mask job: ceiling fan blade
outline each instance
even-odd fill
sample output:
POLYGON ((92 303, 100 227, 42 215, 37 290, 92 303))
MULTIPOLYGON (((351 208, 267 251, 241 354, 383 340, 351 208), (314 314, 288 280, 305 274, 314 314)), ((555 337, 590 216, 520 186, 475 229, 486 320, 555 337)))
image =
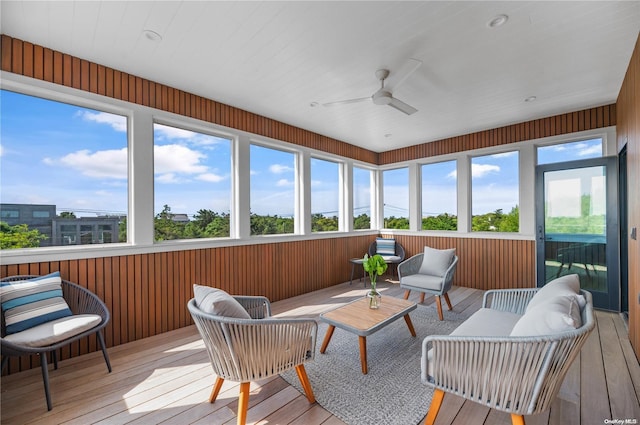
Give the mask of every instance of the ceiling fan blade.
POLYGON ((330 107, 331 106, 349 104, 354 103, 358 103, 364 101, 371 100, 371 96, 368 97, 358 98, 339 101, 325 103, 321 104, 326 107, 330 107))
POLYGON ((406 62, 395 72, 391 72, 389 76, 385 81, 385 88, 391 92, 399 86, 421 66, 423 62, 417 59, 411 58, 406 62))
POLYGON ((417 109, 407 104, 396 98, 392 97, 390 103, 389 101, 388 105, 408 115, 412 115, 413 113, 417 112, 417 109))

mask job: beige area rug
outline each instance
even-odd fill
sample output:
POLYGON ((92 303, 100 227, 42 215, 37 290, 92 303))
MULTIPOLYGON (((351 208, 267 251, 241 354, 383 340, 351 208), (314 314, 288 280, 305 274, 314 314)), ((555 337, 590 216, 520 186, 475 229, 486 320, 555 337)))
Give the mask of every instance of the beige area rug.
MULTIPOLYGON (((439 322, 435 305, 420 306, 410 314, 417 336, 412 338, 404 320, 398 320, 367 338, 368 375, 362 375, 359 352, 358 336, 336 328, 325 354, 320 354, 320 348, 328 326, 324 323, 319 323, 315 359, 305 365, 317 402, 327 410, 350 425, 409 425, 421 423, 428 410, 433 390, 421 382, 420 372, 421 346, 425 336, 436 334, 450 334, 466 317, 452 311, 444 311, 445 321, 439 322)), ((295 371, 289 371, 281 375, 285 380, 303 393, 295 371)))

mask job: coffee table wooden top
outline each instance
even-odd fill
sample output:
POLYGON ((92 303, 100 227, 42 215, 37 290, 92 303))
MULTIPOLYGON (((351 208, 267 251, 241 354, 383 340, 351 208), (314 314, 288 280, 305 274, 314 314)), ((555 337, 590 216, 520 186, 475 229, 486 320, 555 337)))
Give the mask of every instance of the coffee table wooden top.
POLYGON ((369 309, 369 299, 364 297, 320 315, 321 320, 334 326, 348 331, 360 336, 368 336, 417 308, 417 304, 406 300, 383 295, 380 305, 378 309, 369 309))

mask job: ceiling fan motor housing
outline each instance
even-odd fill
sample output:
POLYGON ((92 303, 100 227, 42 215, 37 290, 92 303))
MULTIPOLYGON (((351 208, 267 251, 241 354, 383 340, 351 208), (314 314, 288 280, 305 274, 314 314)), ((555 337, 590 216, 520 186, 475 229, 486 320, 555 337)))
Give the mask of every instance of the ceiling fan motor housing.
POLYGON ((372 97, 373 103, 377 105, 388 105, 392 100, 392 95, 389 91, 382 89, 376 92, 372 97))

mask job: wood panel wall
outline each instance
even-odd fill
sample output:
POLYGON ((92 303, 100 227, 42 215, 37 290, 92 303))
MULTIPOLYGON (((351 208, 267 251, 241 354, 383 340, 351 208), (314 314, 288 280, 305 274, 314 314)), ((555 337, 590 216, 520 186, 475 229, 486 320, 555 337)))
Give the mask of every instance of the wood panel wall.
POLYGON ((594 108, 558 115, 503 127, 416 145, 379 153, 379 165, 387 164, 471 150, 498 146, 506 144, 594 129, 616 125, 616 104, 611 104, 594 108))
MULTIPOLYGON (((369 235, 350 237, 227 247, 109 257, 0 266, 0 277, 29 274, 40 275, 59 270, 63 278, 77 283, 95 293, 105 302, 111 313, 111 322, 105 329, 105 340, 108 347, 122 344, 183 327, 193 323, 187 309, 186 303, 193 295, 193 283, 221 288, 232 294, 262 295, 276 301, 331 286, 349 280, 351 272, 350 258, 362 256, 375 237, 369 235)), ((97 350, 95 337, 90 337, 63 350, 62 359, 97 350)), ((10 359, 9 372, 40 366, 37 356, 10 359)))
POLYGON ((536 253, 535 241, 520 240, 491 239, 431 236, 420 236, 396 234, 392 236, 405 248, 407 258, 423 251, 425 246, 440 249, 456 248, 459 261, 454 278, 455 285, 483 290, 513 288, 530 288, 536 286, 536 274, 535 263, 536 253))
MULTIPOLYGON (((617 128, 617 136, 618 148, 622 149, 626 143, 627 151, 628 215, 629 229, 636 227, 640 233, 640 36, 639 36, 617 100, 618 121, 617 128)), ((629 293, 629 338, 637 356, 640 360, 640 239, 633 240, 629 237, 628 241, 629 251, 628 255, 629 293)))
POLYGON ((1 56, 0 61, 2 70, 89 92, 170 112, 267 137, 373 164, 377 163, 377 153, 334 139, 255 114, 202 97, 98 64, 5 35, 0 35, 1 56))

